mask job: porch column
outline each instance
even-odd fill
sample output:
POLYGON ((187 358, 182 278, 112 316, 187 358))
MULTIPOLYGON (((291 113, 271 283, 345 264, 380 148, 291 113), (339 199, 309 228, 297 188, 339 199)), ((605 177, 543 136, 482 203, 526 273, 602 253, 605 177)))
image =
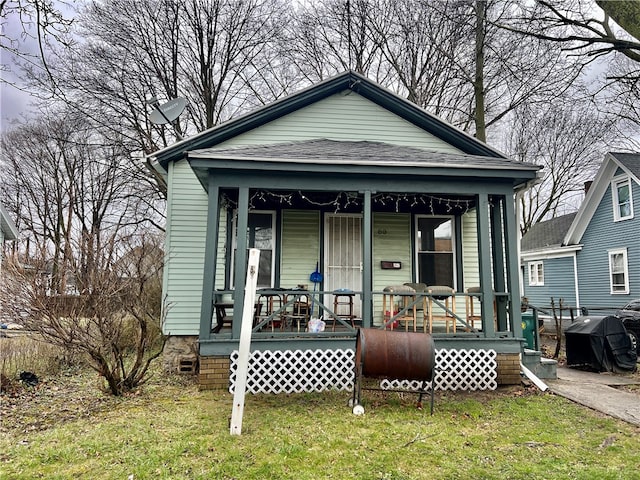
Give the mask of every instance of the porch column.
POLYGON ((219 232, 219 215, 220 211, 219 198, 219 187, 215 182, 214 175, 209 171, 208 178, 208 199, 206 233, 203 272, 203 281, 201 307, 201 314, 199 332, 199 340, 206 340, 211 338, 211 327, 212 325, 215 281, 216 274, 217 247, 219 232))
POLYGON ((239 338, 241 329, 241 320, 243 315, 244 293, 248 252, 248 241, 247 236, 249 205, 249 191, 248 187, 239 187, 237 215, 237 240, 234 269, 234 301, 232 331, 232 338, 239 338))
POLYGON ((510 295, 510 328, 516 338, 523 338, 521 319, 521 293, 519 287, 519 262, 518 247, 519 237, 518 232, 519 226, 514 204, 515 201, 513 196, 507 196, 504 201, 505 223, 505 233, 506 251, 507 257, 506 262, 507 284, 510 295))
MULTIPOLYGON (((502 213, 502 206, 504 203, 504 196, 492 196, 490 207, 492 249, 493 255, 493 281, 495 292, 507 292, 505 284, 505 274, 506 268, 504 255, 503 234, 504 230, 502 213)), ((506 298, 502 297, 496 297, 496 314, 498 331, 507 331, 507 311, 506 298)))
POLYGON ((363 240, 363 252, 362 305, 362 310, 363 328, 371 327, 373 318, 372 287, 372 195, 372 191, 364 191, 363 214, 363 226, 362 230, 363 240))
POLYGON ((493 294, 491 274, 491 241, 489 223, 489 205, 488 196, 485 192, 477 195, 477 217, 478 239, 479 273, 481 290, 483 295, 481 301, 482 306, 481 311, 483 330, 484 337, 495 337, 493 302, 493 294))

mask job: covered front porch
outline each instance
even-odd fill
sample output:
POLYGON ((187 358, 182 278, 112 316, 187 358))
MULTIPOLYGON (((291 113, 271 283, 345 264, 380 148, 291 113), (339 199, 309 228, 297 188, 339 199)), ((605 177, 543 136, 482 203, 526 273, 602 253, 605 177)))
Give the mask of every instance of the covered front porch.
POLYGON ((255 308, 252 338, 256 350, 283 346, 287 348, 352 348, 357 328, 389 328, 433 333, 438 348, 466 348, 493 349, 500 353, 521 353, 522 345, 517 249, 517 222, 514 206, 514 186, 535 179, 535 167, 505 160, 464 155, 436 154, 417 149, 366 142, 311 141, 292 144, 188 152, 189 163, 208 195, 208 204, 199 341, 201 355, 228 354, 237 347, 243 306, 248 248, 261 248, 258 303, 255 308), (327 325, 321 333, 309 328, 311 318, 322 318, 327 325))

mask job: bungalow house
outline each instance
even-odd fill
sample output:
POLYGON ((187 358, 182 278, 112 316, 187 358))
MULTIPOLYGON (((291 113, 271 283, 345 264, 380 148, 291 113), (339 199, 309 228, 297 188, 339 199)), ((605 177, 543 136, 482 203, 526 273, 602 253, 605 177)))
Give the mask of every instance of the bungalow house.
POLYGON ((0 270, 1 272, 2 260, 5 240, 16 240, 18 236, 18 231, 16 226, 10 217, 8 213, 1 203, 0 205, 0 270))
POLYGON ((549 306, 552 296, 557 303, 562 298, 566 307, 608 308, 611 312, 640 297, 640 220, 640 153, 608 153, 589 188, 578 212, 539 223, 523 236, 521 244, 521 253, 524 278, 524 295, 530 304, 536 306, 549 306))
POLYGON ((523 339, 521 322, 517 238, 518 227, 513 194, 535 181, 539 166, 515 161, 358 74, 349 71, 154 153, 149 160, 168 180, 166 255, 163 283, 165 306, 164 332, 170 336, 167 353, 173 368, 197 368, 190 355, 197 355, 202 388, 233 388, 243 306, 248 248, 259 248, 258 297, 253 313, 252 354, 249 391, 292 391, 350 387, 353 375, 353 354, 357 327, 432 331, 440 370, 439 388, 492 388, 501 383, 519 383, 523 339), (322 332, 308 328, 311 317, 322 317, 327 325, 322 332))

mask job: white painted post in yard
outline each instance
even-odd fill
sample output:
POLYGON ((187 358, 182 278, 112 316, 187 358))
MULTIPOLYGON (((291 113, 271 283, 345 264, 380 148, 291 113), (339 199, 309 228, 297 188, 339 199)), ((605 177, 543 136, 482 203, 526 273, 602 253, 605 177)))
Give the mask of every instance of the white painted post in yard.
POLYGON ((251 343, 251 335, 253 324, 253 320, 260 251, 259 249, 250 249, 249 253, 242 321, 239 345, 239 355, 230 428, 230 435, 240 435, 241 433, 245 398, 247 377, 251 343))

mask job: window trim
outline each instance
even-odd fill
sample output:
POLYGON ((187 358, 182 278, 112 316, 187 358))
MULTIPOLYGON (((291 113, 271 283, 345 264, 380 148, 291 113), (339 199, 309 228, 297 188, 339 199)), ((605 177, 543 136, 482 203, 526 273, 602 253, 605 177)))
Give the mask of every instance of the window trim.
POLYGON ((629 294, 629 277, 628 264, 627 247, 622 248, 612 249, 608 250, 609 277, 610 287, 610 295, 622 295, 629 294), (624 262, 624 290, 614 290, 613 274, 614 274, 612 267, 612 256, 622 254, 624 262))
POLYGON ((611 183, 612 195, 612 204, 613 208, 614 222, 626 220, 634 218, 632 190, 632 182, 628 175, 621 175, 613 178, 611 183), (620 211, 620 203, 618 195, 618 188, 627 184, 629 191, 629 207, 630 213, 626 216, 621 216, 620 211))
POLYGON ((419 233, 419 218, 441 218, 446 219, 451 222, 451 245, 452 265, 452 279, 453 283, 452 288, 457 289, 457 256, 456 233, 456 227, 455 216, 449 215, 439 215, 417 214, 414 217, 414 233, 413 231, 414 241, 415 282, 420 282, 419 273, 419 259, 420 253, 428 253, 429 251, 420 250, 419 233))
POLYGON ((527 263, 528 269, 529 286, 544 286, 544 261, 531 261, 527 263), (535 279, 532 273, 534 267, 536 272, 535 279), (539 279, 541 275, 541 280, 539 279))
MULTIPOLYGON (((274 210, 250 210, 248 215, 255 214, 267 214, 271 215, 272 225, 272 250, 270 283, 269 287, 260 286, 257 288, 274 288, 275 284, 275 269, 277 241, 277 235, 276 224, 277 212, 274 210)), ((231 266, 230 273, 230 285, 233 286, 235 279, 235 252, 237 248, 237 209, 233 210, 232 225, 232 237, 230 257, 230 262, 231 266)))

